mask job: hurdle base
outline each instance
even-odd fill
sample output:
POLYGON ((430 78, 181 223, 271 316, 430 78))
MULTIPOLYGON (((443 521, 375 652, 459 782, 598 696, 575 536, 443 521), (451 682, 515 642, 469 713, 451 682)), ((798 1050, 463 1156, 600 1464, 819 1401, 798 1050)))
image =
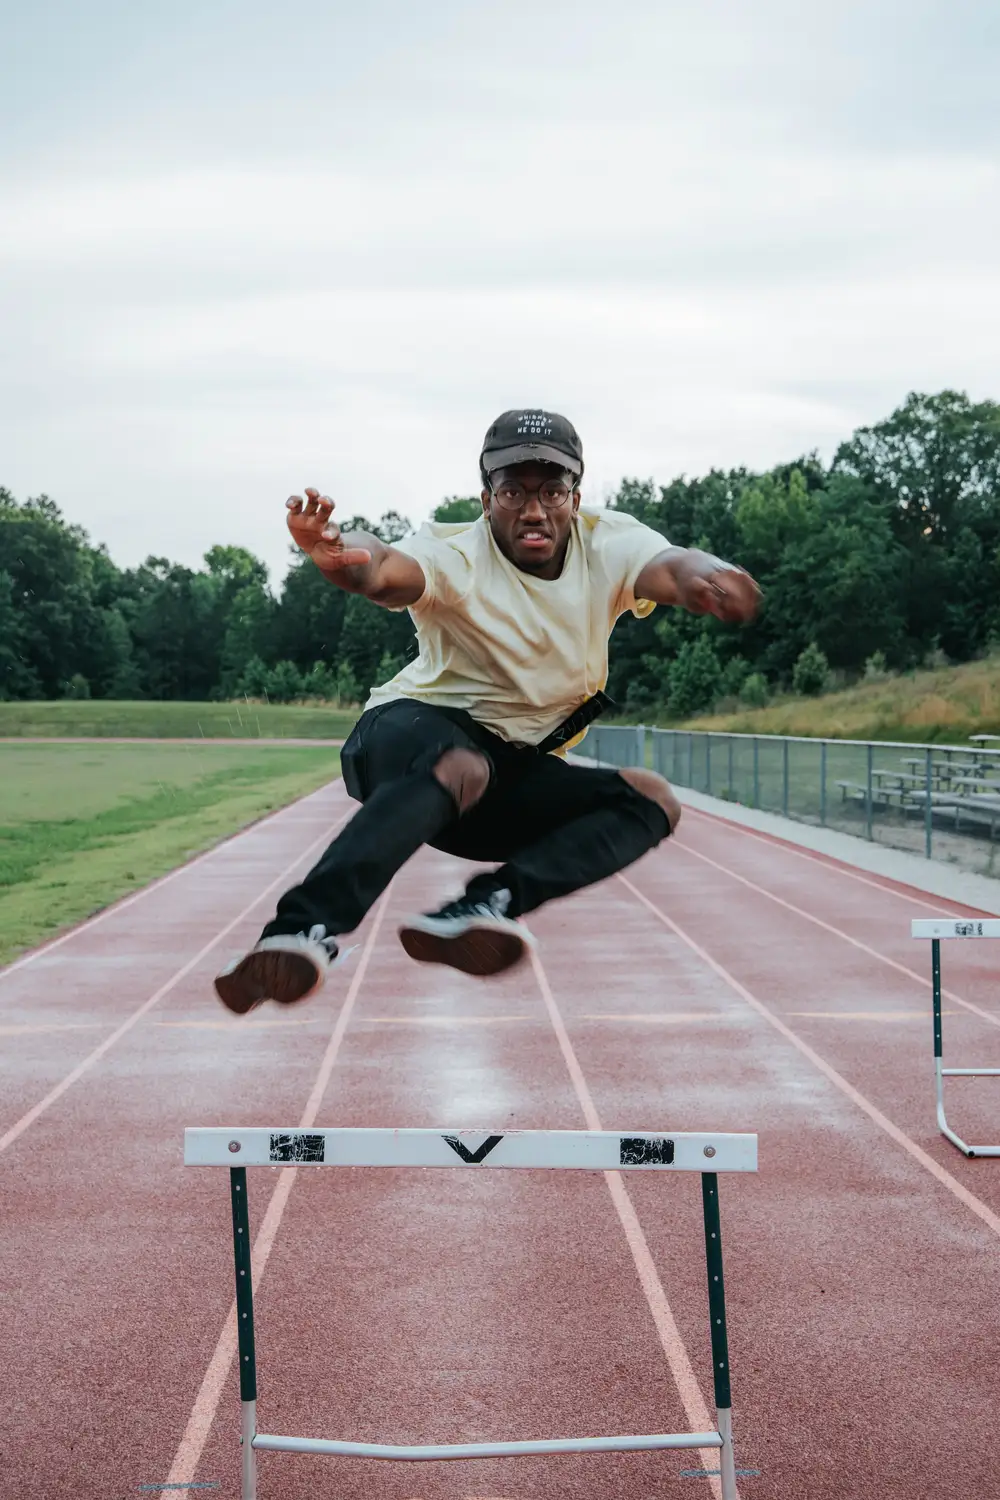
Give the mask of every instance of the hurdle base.
POLYGON ((670 1449, 721 1449, 725 1443, 719 1431, 694 1433, 576 1438, 513 1442, 422 1445, 392 1445, 261 1434, 255 1434, 251 1442, 254 1449, 397 1461, 435 1461, 568 1454, 622 1452, 670 1449))
POLYGON ((970 1159, 978 1157, 991 1158, 1000 1157, 1000 1146, 975 1145, 967 1143, 949 1126, 945 1114, 943 1094, 943 1079, 949 1076, 968 1077, 991 1076, 1000 1076, 1000 1069, 958 1068, 945 1068, 941 1066, 940 1059, 936 1059, 937 1124, 942 1135, 948 1140, 965 1156, 970 1159))
POLYGON ((971 1145, 967 1143, 954 1132, 940 1116, 938 1122, 942 1135, 948 1140, 964 1155, 968 1158, 987 1157, 1000 1157, 1000 1146, 971 1145))

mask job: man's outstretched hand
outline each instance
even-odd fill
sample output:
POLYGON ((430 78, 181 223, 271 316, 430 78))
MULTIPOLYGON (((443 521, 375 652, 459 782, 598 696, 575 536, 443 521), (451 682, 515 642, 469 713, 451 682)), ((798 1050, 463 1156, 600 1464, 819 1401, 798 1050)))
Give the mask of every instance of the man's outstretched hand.
POLYGON ((288 527, 294 541, 301 550, 308 554, 325 574, 355 567, 364 566, 371 562, 371 552, 345 546, 339 527, 331 518, 334 507, 333 501, 311 488, 306 488, 304 501, 300 496, 291 496, 286 503, 288 527))
POLYGON ((749 573, 737 567, 707 567, 698 554, 691 553, 690 564, 679 569, 677 575, 680 605, 695 614, 711 614, 726 624, 744 624, 753 620, 758 612, 761 590, 749 573))

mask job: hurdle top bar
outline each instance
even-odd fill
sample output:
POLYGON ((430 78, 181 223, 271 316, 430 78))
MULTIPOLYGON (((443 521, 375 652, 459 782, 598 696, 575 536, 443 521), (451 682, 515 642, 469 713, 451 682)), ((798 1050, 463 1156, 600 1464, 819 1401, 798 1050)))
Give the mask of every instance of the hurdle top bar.
POLYGON ((511 1131, 406 1129, 192 1127, 185 1130, 184 1165, 242 1167, 246 1166, 325 1165, 380 1167, 437 1167, 482 1166, 506 1168, 572 1168, 602 1171, 648 1169, 710 1173, 757 1171, 757 1136, 753 1134, 627 1131, 511 1131))
POLYGON ((1000 937, 1000 918, 987 919, 971 918, 941 918, 937 919, 915 919, 911 921, 911 934, 912 938, 931 939, 976 938, 993 938, 1000 937))

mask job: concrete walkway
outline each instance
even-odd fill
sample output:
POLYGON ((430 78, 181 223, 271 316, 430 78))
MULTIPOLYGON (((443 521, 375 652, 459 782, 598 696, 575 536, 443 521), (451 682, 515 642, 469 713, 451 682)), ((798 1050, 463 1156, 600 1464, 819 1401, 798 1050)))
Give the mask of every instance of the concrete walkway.
POLYGON ((911 887, 991 914, 1000 915, 1000 881, 960 869, 951 864, 927 859, 836 831, 809 825, 705 795, 677 785, 674 789, 682 804, 911 887))

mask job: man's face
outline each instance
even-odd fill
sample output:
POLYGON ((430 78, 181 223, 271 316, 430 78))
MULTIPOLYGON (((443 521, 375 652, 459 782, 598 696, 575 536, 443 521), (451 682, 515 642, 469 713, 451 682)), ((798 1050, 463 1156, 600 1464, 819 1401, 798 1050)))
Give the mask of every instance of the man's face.
POLYGON ((493 472, 489 477, 489 487, 482 492, 483 508, 498 546, 507 558, 522 570, 544 577, 557 577, 561 569, 572 519, 580 504, 580 491, 575 489, 573 475, 553 464, 526 462, 493 472))

